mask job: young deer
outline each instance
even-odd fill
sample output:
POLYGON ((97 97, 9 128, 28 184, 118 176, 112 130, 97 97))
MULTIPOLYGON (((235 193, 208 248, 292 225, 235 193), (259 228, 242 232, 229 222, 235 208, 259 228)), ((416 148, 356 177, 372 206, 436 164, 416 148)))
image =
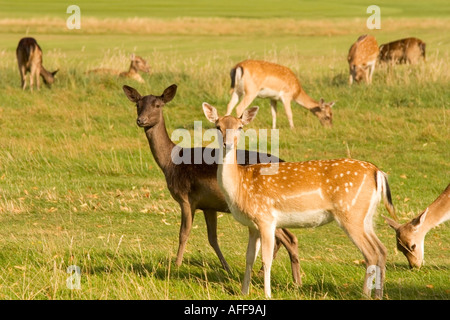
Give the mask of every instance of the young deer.
POLYGON ((239 63, 230 72, 231 80, 232 96, 227 108, 227 115, 231 114, 239 99, 243 97, 242 101, 238 104, 236 110, 237 116, 241 116, 243 112, 251 103, 257 97, 270 99, 271 110, 273 119, 272 126, 275 130, 276 126, 277 100, 282 102, 291 128, 294 128, 293 117, 291 107, 291 101, 294 101, 312 112, 319 120, 322 125, 332 127, 332 112, 331 108, 335 102, 325 103, 323 98, 318 102, 307 95, 296 76, 289 68, 270 62, 254 60, 246 60, 239 63))
POLYGON ((350 86, 354 81, 359 82, 362 80, 369 84, 372 82, 372 78, 376 63, 379 52, 378 44, 374 36, 368 35, 361 35, 357 40, 351 47, 348 54, 348 60, 350 72, 349 82, 350 86))
POLYGON ((399 64, 406 63, 413 64, 417 63, 422 58, 425 62, 426 48, 426 44, 421 40, 417 38, 407 38, 403 39, 384 44, 380 46, 379 60, 383 62, 395 64, 399 64))
POLYGON ((27 37, 21 39, 18 44, 16 51, 16 55, 21 78, 21 86, 23 90, 26 88, 26 74, 30 71, 30 90, 33 91, 34 80, 36 80, 36 86, 39 91, 40 89, 40 80, 39 75, 43 78, 44 83, 49 87, 53 84, 55 74, 59 71, 50 72, 46 70, 42 64, 43 59, 42 56, 43 54, 41 49, 37 42, 34 38, 27 37))
MULTIPOLYGON (((203 210, 206 223, 209 243, 215 251, 223 267, 229 272, 230 269, 220 250, 217 239, 217 211, 224 212, 230 212, 224 197, 217 183, 217 161, 211 164, 205 163, 202 156, 202 163, 196 165, 194 161, 189 164, 185 163, 175 164, 172 158, 173 149, 179 156, 186 152, 192 155, 196 154, 195 149, 183 148, 178 149, 168 136, 163 115, 163 106, 174 98, 178 86, 174 85, 167 87, 161 96, 148 95, 143 97, 135 89, 125 85, 123 89, 129 100, 137 104, 137 125, 143 128, 147 137, 151 151, 158 165, 165 175, 167 186, 174 200, 179 203, 181 210, 181 225, 179 235, 179 244, 176 261, 177 265, 181 265, 185 248, 192 226, 196 209, 203 210)), ((294 282, 300 284, 300 276, 298 254, 297 239, 294 234, 285 229, 276 229, 276 246, 275 254, 281 244, 285 246, 289 253, 291 260, 292 271, 294 282)), ((218 158, 219 154, 218 149, 206 150, 202 148, 201 152, 209 151, 218 158)), ((243 151, 247 162, 253 158, 251 152, 243 151)), ((258 154, 258 161, 262 157, 258 154)))
POLYGON ((386 217, 384 217, 388 223, 396 232, 397 247, 406 257, 411 268, 420 268, 423 263, 424 255, 424 240, 426 235, 430 230, 438 225, 447 221, 450 219, 450 183, 439 197, 422 213, 408 222, 402 225, 395 221, 386 217))
POLYGON ((246 109, 240 118, 229 116, 219 117, 215 108, 207 103, 203 103, 203 109, 207 119, 216 125, 223 138, 223 162, 218 166, 217 179, 235 219, 249 228, 249 239, 246 257, 246 268, 242 288, 244 295, 249 292, 252 268, 261 245, 264 274, 264 289, 266 297, 271 297, 270 280, 274 232, 276 228, 294 227, 301 228, 320 226, 335 220, 361 251, 367 264, 367 269, 363 289, 364 293, 369 297, 372 287, 372 280, 375 272, 377 277, 375 297, 381 299, 385 275, 386 249, 374 233, 372 220, 381 197, 389 213, 396 218, 388 184, 385 174, 371 163, 351 159, 323 160, 291 163, 283 161, 276 165, 258 164, 247 166, 238 165, 236 161, 236 148, 239 138, 241 128, 253 120, 259 107, 246 109))
POLYGON ((145 59, 139 56, 137 56, 133 53, 131 56, 130 66, 128 71, 121 72, 116 70, 103 68, 90 70, 89 69, 88 73, 104 74, 115 74, 122 78, 128 78, 133 79, 141 83, 145 82, 141 75, 138 73, 141 72, 150 73, 150 67, 145 59))

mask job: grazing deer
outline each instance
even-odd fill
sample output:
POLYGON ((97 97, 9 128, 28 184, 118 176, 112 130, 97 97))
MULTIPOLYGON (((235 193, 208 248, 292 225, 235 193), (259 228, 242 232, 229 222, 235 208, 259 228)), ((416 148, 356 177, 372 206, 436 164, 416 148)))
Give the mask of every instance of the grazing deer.
POLYGON ((40 80, 39 75, 43 78, 44 83, 49 87, 53 84, 55 74, 59 71, 50 72, 45 69, 42 63, 43 59, 42 56, 43 54, 41 49, 37 42, 34 38, 27 37, 21 39, 18 44, 16 51, 16 55, 21 78, 21 86, 24 91, 26 87, 26 74, 30 71, 30 90, 33 91, 34 80, 36 80, 36 86, 39 91, 40 89, 40 80))
POLYGON ((242 101, 236 107, 237 116, 241 116, 243 112, 251 103, 256 98, 269 98, 270 102, 273 122, 271 127, 276 128, 277 101, 282 101, 291 128, 294 128, 293 117, 291 107, 291 101, 294 101, 312 112, 319 120, 322 125, 332 127, 332 112, 331 108, 335 102, 325 103, 323 99, 318 102, 307 95, 294 73, 288 68, 271 62, 255 60, 246 60, 239 63, 230 72, 231 80, 232 96, 227 108, 227 115, 231 114, 239 99, 243 97, 242 101))
POLYGON ((372 221, 379 201, 383 198, 385 206, 391 215, 396 218, 386 175, 371 163, 351 159, 323 160, 291 163, 283 162, 276 164, 256 164, 249 166, 242 166, 236 163, 236 148, 240 134, 240 129, 253 120, 257 113, 258 107, 246 109, 240 118, 229 116, 219 117, 215 108, 207 103, 203 103, 203 109, 207 119, 216 126, 223 138, 223 162, 218 165, 217 179, 230 209, 235 219, 249 228, 249 239, 246 257, 246 268, 242 288, 244 295, 249 292, 252 268, 261 245, 264 274, 264 290, 266 297, 271 297, 270 278, 274 240, 274 232, 276 228, 296 227, 298 228, 317 227, 335 220, 361 251, 367 264, 367 268, 363 291, 369 297, 375 272, 377 277, 375 297, 381 299, 385 275, 386 249, 374 233, 372 221))
POLYGON ((379 58, 380 62, 390 63, 395 64, 406 64, 404 63, 414 64, 418 62, 422 57, 425 62, 426 43, 421 40, 417 38, 407 38, 380 45, 379 51, 380 50, 379 58))
POLYGON ((372 82, 372 78, 376 63, 379 52, 378 44, 374 36, 368 35, 361 35, 357 40, 351 47, 348 54, 348 60, 350 72, 349 82, 350 86, 354 81, 359 82, 362 80, 369 84, 372 82))
POLYGON ((402 225, 395 221, 386 217, 384 217, 388 223, 396 232, 397 247, 406 257, 411 268, 420 268, 423 263, 424 257, 424 240, 426 235, 430 230, 438 225, 447 221, 450 219, 450 183, 440 196, 422 213, 408 222, 402 225))
POLYGON ((128 71, 121 72, 116 70, 103 68, 90 70, 89 69, 88 73, 104 74, 115 74, 123 78, 128 78, 133 79, 141 83, 145 82, 139 72, 150 73, 150 67, 145 59, 139 56, 137 56, 133 53, 131 56, 130 66, 128 71))
MULTIPOLYGON (((169 191, 174 199, 179 203, 181 210, 181 225, 179 235, 179 244, 176 261, 176 265, 181 265, 185 248, 192 226, 196 209, 203 210, 206 223, 209 243, 215 251, 224 269, 231 271, 220 250, 217 239, 217 211, 224 212, 231 212, 217 182, 217 161, 211 164, 205 163, 202 156, 202 163, 197 164, 193 161, 189 164, 185 163, 175 164, 172 157, 173 149, 182 157, 183 153, 188 152, 192 156, 197 153, 195 149, 183 148, 178 148, 170 139, 167 132, 163 115, 163 106, 174 98, 178 86, 174 85, 167 87, 161 96, 148 95, 143 97, 135 89, 125 85, 123 89, 129 100, 137 104, 137 126, 144 128, 152 153, 158 165, 164 173, 169 191)), ((275 254, 281 244, 285 246, 289 253, 291 260, 292 271, 294 282, 301 284, 298 255, 297 239, 294 234, 285 229, 276 229, 276 246, 275 254)), ((207 150, 219 158, 219 149, 209 149, 201 148, 202 153, 207 150)), ((246 162, 253 158, 250 152, 244 150, 246 162)), ((258 154, 258 161, 262 157, 258 154)))

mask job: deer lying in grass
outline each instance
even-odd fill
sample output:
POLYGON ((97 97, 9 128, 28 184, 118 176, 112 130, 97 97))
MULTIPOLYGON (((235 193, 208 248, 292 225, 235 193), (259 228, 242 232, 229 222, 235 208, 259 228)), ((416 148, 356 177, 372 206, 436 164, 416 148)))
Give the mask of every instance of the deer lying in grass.
POLYGON ((150 67, 145 59, 139 56, 132 54, 131 59, 130 66, 128 71, 121 72, 116 70, 103 68, 90 70, 88 73, 103 74, 115 74, 123 78, 129 78, 137 81, 141 83, 145 82, 139 72, 150 73, 150 67))
POLYGON ((426 235, 430 230, 438 225, 447 221, 450 219, 450 183, 443 192, 426 210, 410 221, 402 225, 397 222, 385 217, 385 219, 388 223, 396 232, 397 247, 406 257, 411 268, 419 268, 422 266, 424 259, 424 240, 426 235))
POLYGON ((378 44, 374 36, 368 35, 361 35, 357 40, 351 47, 348 54, 348 60, 350 72, 349 82, 350 86, 354 81, 359 82, 362 80, 369 84, 372 82, 372 78, 376 63, 379 52, 378 44))
POLYGON ((408 63, 413 64, 418 63, 421 58, 425 61, 426 49, 426 44, 421 40, 417 38, 407 38, 380 45, 379 61, 387 63, 398 64, 408 63))
POLYGON ((45 84, 49 87, 54 83, 54 77, 58 70, 51 72, 47 71, 44 67, 42 63, 43 59, 42 57, 43 53, 40 47, 37 42, 34 38, 27 37, 21 39, 18 44, 16 51, 16 55, 21 78, 21 86, 24 91, 26 87, 26 74, 30 71, 30 90, 33 91, 34 80, 36 80, 36 86, 39 91, 40 89, 40 80, 39 76, 41 76, 45 84))
POLYGON ((293 117, 291 107, 291 101, 294 101, 312 112, 319 120, 322 125, 332 127, 332 112, 331 108, 335 102, 325 103, 323 99, 318 102, 307 95, 294 73, 288 68, 280 65, 265 61, 253 60, 246 60, 239 63, 230 72, 231 80, 232 96, 227 108, 227 115, 231 114, 239 99, 243 97, 242 101, 238 104, 236 110, 237 116, 241 116, 243 112, 251 103, 257 97, 270 99, 272 118, 272 128, 276 128, 277 101, 282 101, 291 128, 294 128, 293 117))
POLYGON ((372 221, 379 201, 383 198, 385 206, 391 215, 396 218, 386 175, 371 163, 351 159, 323 160, 291 163, 283 162, 276 164, 256 164, 249 166, 242 166, 236 163, 236 153, 241 129, 255 118, 259 107, 247 108, 240 118, 229 116, 219 117, 216 108, 203 102, 203 109, 207 119, 214 124, 223 138, 223 162, 218 165, 217 179, 233 216, 236 220, 249 228, 249 239, 246 257, 246 268, 242 288, 243 294, 248 294, 252 268, 261 245, 264 274, 264 290, 266 297, 271 297, 270 276, 274 243, 274 233, 277 228, 291 227, 296 228, 320 226, 335 220, 360 250, 364 256, 367 268, 363 289, 364 294, 370 296, 374 271, 377 276, 375 297, 381 299, 385 275, 386 249, 374 233, 372 221))
MULTIPOLYGON (((193 156, 197 153, 195 149, 183 148, 178 148, 170 139, 167 132, 163 115, 163 106, 174 98, 178 86, 172 85, 165 89, 161 96, 148 95, 143 97, 135 89, 128 86, 123 86, 123 90, 130 101, 136 103, 137 109, 137 125, 145 130, 152 154, 165 176, 168 188, 173 198, 179 203, 181 210, 181 224, 179 236, 179 244, 176 261, 176 265, 181 265, 185 248, 192 226, 196 209, 203 210, 206 223, 209 243, 215 251, 223 267, 229 272, 230 269, 220 250, 217 239, 217 211, 224 212, 230 212, 224 197, 217 183, 217 161, 211 164, 204 163, 203 156, 200 164, 196 164, 192 158, 191 164, 184 163, 175 164, 172 157, 173 153, 182 158, 185 151, 193 156)), ((300 275, 298 255, 297 238, 292 233, 285 229, 276 229, 276 246, 275 254, 281 244, 285 246, 290 256, 294 282, 300 284, 300 275)), ((208 149, 202 148, 201 153, 209 152, 218 158, 219 154, 218 149, 208 149)), ((247 163, 253 157, 252 153, 244 150, 247 163)), ((257 155, 258 162, 262 156, 257 155)))

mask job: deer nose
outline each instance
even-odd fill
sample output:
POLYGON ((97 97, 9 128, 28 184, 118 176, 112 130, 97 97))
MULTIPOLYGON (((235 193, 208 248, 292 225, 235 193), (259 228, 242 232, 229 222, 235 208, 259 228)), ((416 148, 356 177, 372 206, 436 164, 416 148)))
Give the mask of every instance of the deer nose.
POLYGON ((137 125, 140 126, 144 123, 143 122, 139 117, 136 121, 137 125))

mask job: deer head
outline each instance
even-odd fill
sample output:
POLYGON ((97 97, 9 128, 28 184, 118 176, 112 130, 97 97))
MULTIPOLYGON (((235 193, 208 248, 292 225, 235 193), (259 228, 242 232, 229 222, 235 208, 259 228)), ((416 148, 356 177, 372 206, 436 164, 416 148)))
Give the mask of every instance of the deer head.
POLYGON ((137 71, 141 71, 147 73, 151 72, 150 71, 150 67, 147 62, 146 60, 145 60, 141 57, 134 54, 132 54, 131 59, 131 68, 135 69, 137 71))
POLYGON ((167 103, 173 99, 175 95, 178 87, 174 84, 164 90, 163 94, 160 96, 149 95, 145 96, 141 96, 137 90, 133 88, 126 85, 123 86, 123 90, 130 101, 136 103, 137 111, 137 118, 136 122, 138 126, 147 129, 152 128, 160 122, 162 118, 162 107, 167 103))
POLYGON ((332 127, 332 108, 336 102, 332 102, 326 103, 323 98, 321 98, 317 107, 310 109, 311 112, 316 116, 317 116, 321 124, 326 127, 332 127))
POLYGON ((424 243, 425 233, 422 232, 422 226, 425 220, 428 210, 428 209, 420 215, 409 222, 402 225, 391 219, 387 217, 384 217, 385 221, 395 230, 396 234, 396 238, 397 246, 398 250, 402 252, 406 257, 408 261, 411 268, 419 268, 422 266, 424 257, 424 243))
POLYGON ((43 66, 41 66, 40 73, 41 76, 45 85, 50 88, 51 86, 54 82, 56 73, 60 70, 58 69, 52 72, 47 71, 43 66))

